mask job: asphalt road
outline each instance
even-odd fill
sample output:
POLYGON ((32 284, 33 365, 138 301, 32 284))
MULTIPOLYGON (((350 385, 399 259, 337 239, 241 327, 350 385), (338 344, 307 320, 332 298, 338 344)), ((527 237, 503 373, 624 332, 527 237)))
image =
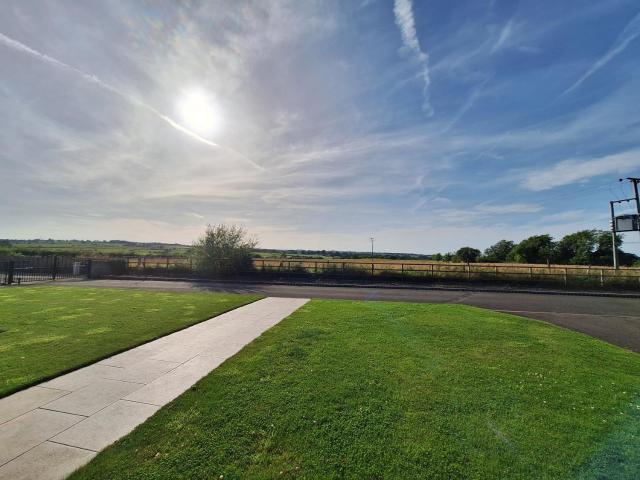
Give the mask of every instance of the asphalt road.
POLYGON ((318 298, 439 303, 458 303, 505 312, 544 321, 593 336, 627 349, 640 353, 640 299, 530 293, 411 289, 394 289, 370 287, 306 286, 263 284, 169 281, 137 280, 89 280, 72 282, 58 282, 59 285, 78 286, 154 289, 176 291, 221 291, 233 293, 254 293, 278 297, 318 298))

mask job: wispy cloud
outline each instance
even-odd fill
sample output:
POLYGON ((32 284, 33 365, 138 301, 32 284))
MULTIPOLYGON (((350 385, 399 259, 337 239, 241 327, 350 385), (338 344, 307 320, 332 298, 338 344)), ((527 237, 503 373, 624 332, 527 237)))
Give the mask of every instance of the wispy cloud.
POLYGON ((491 50, 492 53, 495 52, 505 45, 511 35, 513 28, 513 22, 510 18, 501 30, 500 34, 496 42, 493 46, 491 50))
POLYGON ((640 150, 637 149, 593 159, 573 159, 561 161, 550 168, 528 173, 526 178, 522 182, 522 186, 530 190, 537 191, 547 190, 575 182, 585 181, 596 176, 614 173, 626 173, 632 169, 640 167, 640 150))
POLYGON ((411 0, 395 0, 394 9, 395 21, 400 30, 405 49, 412 53, 419 64, 421 69, 420 76, 423 82, 423 110, 426 115, 430 116, 434 114, 434 110, 430 102, 430 92, 429 92, 431 81, 429 67, 429 55, 423 51, 418 40, 413 12, 413 8, 411 0))
POLYGON ((203 137, 183 126, 155 108, 93 75, 92 75, 48 55, 38 51, 18 41, 0 33, 0 42, 6 46, 15 50, 29 55, 52 66, 60 68, 78 75, 85 80, 94 84, 118 96, 134 106, 142 108, 168 124, 177 130, 202 143, 215 148, 223 148, 233 154, 241 157, 257 168, 263 169, 259 165, 235 151, 211 141, 203 137))
POLYGON ((614 43, 604 55, 597 59, 589 69, 573 84, 563 92, 563 95, 571 92, 577 88, 585 81, 608 63, 615 57, 624 51, 628 46, 632 42, 640 35, 640 12, 634 16, 634 17, 625 27, 616 39, 614 43))

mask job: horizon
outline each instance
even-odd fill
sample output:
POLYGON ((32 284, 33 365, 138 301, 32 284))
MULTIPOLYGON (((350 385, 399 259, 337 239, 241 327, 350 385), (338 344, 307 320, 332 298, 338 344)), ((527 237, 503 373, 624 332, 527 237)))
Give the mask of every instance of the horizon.
MULTIPOLYGON (((216 4, 66 2, 42 1, 6 1, 0 21, 0 60, 7 67, 0 76, 0 164, 4 174, 1 236, 8 238, 131 238, 133 242, 190 244, 202 234, 207 224, 239 224, 258 237, 262 249, 368 251, 369 237, 375 237, 375 251, 423 254, 446 253, 467 245, 482 250, 501 239, 517 241, 536 234, 563 235, 585 229, 609 230, 609 201, 631 196, 631 188, 617 179, 640 174, 640 5, 624 0, 549 2, 426 2, 369 0, 349 2, 224 1, 216 4)), ((640 239, 629 231, 622 249, 640 255, 640 239)), ((627 204, 616 213, 630 212, 627 204)))

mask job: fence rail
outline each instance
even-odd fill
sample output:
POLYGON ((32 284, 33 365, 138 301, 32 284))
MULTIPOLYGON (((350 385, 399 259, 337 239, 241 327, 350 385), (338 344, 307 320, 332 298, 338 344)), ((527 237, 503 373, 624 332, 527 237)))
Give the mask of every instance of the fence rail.
POLYGON ((85 259, 81 259, 65 256, 48 256, 44 257, 27 257, 5 258, 0 260, 0 283, 5 285, 27 283, 49 280, 76 278, 80 278, 88 276, 90 270, 91 260, 85 259))
MULTIPOLYGON (((452 280, 463 281, 540 284, 551 284, 556 287, 577 288, 611 288, 640 289, 640 269, 634 268, 615 269, 603 266, 516 264, 475 264, 403 261, 391 261, 291 259, 253 259, 253 269, 242 272, 238 272, 238 276, 247 275, 274 278, 300 279, 329 278, 388 280, 415 283, 452 280)), ((156 276, 197 276, 196 266, 191 258, 160 258, 128 257, 120 260, 120 274, 156 276)))

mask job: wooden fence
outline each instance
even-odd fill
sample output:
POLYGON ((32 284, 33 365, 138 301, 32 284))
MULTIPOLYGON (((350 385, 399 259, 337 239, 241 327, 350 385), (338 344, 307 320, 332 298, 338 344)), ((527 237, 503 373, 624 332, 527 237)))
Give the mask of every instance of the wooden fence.
MULTIPOLYGON (((583 287, 640 289, 640 268, 623 268, 616 270, 611 267, 599 266, 566 265, 453 263, 373 260, 269 259, 255 258, 253 262, 253 269, 238 274, 276 278, 333 278, 401 281, 415 283, 445 281, 449 280, 524 284, 551 284, 555 286, 570 288, 583 287)), ((186 258, 131 257, 122 260, 125 272, 134 275, 166 276, 197 275, 194 260, 186 258)))

